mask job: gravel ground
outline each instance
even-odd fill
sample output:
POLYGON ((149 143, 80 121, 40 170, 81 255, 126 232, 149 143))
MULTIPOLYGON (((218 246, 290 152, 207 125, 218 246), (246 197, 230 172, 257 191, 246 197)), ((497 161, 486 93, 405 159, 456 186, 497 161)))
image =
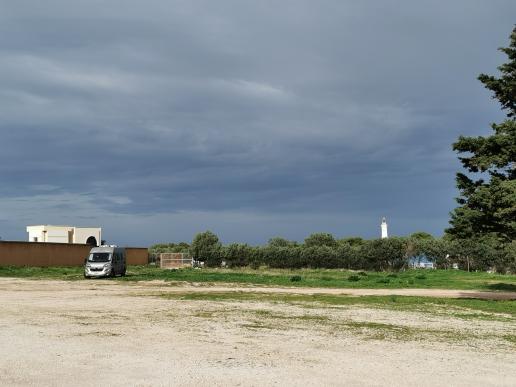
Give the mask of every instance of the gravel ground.
MULTIPOLYGON (((297 305, 260 302, 219 302, 172 300, 144 295, 159 292, 235 289, 235 287, 174 287, 160 283, 120 283, 107 280, 67 282, 0 278, 0 385, 72 385, 76 386, 103 385, 208 385, 212 386, 253 385, 350 385, 359 386, 410 385, 427 386, 442 385, 465 386, 516 385, 516 345, 501 339, 516 332, 515 321, 471 319, 461 319, 451 316, 374 309, 363 306, 331 307, 305 307, 297 305)), ((268 290, 284 292, 285 288, 268 290)), ((258 291, 252 287, 245 291, 258 291)))

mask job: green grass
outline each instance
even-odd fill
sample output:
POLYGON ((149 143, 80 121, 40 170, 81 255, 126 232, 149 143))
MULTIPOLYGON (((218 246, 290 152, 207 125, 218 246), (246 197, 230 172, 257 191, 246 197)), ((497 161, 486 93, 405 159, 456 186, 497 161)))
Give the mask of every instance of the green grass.
POLYGON ((404 296, 368 296, 354 297, 342 295, 310 295, 244 292, 223 292, 165 293, 152 293, 148 296, 157 296, 168 299, 199 301, 248 301, 282 303, 310 306, 362 306, 401 311, 410 311, 446 315, 466 319, 516 320, 516 301, 502 301, 471 299, 462 299, 404 296))
MULTIPOLYGON (((398 273, 378 272, 356 272, 334 269, 304 269, 296 270, 274 269, 194 269, 164 270, 151 266, 129 266, 126 277, 115 279, 119 281, 137 281, 152 280, 248 284, 268 286, 309 287, 336 288, 384 288, 388 289, 405 288, 430 288, 470 290, 516 291, 516 275, 506 275, 477 272, 472 273, 456 270, 410 270, 398 273)), ((0 277, 44 278, 49 279, 75 280, 82 279, 82 267, 58 267, 46 268, 24 267, 0 267, 0 277)))
POLYGON ((47 279, 70 280, 76 280, 83 279, 83 267, 22 267, 6 266, 0 266, 0 277, 30 278, 35 279, 47 279))

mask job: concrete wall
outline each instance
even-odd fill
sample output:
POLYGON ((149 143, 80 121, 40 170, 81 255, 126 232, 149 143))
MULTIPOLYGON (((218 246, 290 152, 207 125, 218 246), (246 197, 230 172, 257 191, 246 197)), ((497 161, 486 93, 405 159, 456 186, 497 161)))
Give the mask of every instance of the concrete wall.
POLYGON ((91 236, 95 237, 96 241, 97 241, 97 245, 101 245, 101 228, 92 228, 78 227, 74 227, 73 230, 73 243, 82 244, 86 244, 88 238, 91 236))
POLYGON ((44 238, 43 229, 44 231, 44 226, 27 226, 27 231, 29 235, 29 241, 32 242, 45 242, 44 238))
MULTIPOLYGON (((45 243, 38 243, 11 241, 0 241, 0 266, 36 266, 40 267, 53 266, 82 266, 92 246, 81 244, 45 243)), ((148 263, 148 250, 145 248, 136 248, 126 247, 127 265, 144 265, 148 263)))
POLYGON ((45 235, 46 233, 46 238, 41 239, 37 240, 41 242, 58 243, 69 243, 70 241, 70 234, 69 236, 70 231, 69 230, 65 228, 60 228, 62 229, 49 229, 44 232, 45 235))

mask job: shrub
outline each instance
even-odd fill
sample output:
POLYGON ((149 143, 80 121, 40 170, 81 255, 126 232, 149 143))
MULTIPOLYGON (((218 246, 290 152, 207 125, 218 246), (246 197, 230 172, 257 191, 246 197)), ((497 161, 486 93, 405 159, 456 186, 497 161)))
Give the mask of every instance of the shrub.
POLYGON ((390 283, 390 279, 388 278, 380 278, 375 281, 378 283, 383 283, 385 284, 390 283))
POLYGON ((307 247, 322 246, 336 247, 337 246, 337 242, 333 236, 332 234, 326 233, 314 233, 305 239, 305 244, 307 247))
POLYGON ((279 247, 290 247, 297 246, 297 242, 288 240, 284 238, 280 237, 275 237, 268 240, 268 246, 279 247))
POLYGON ((354 248, 349 245, 345 244, 339 244, 335 250, 335 253, 337 257, 338 263, 338 267, 342 268, 353 269, 358 269, 362 268, 361 261, 359 256, 354 248))
POLYGON ((360 280, 360 277, 357 275, 352 275, 347 278, 349 280, 347 281, 356 282, 360 280))
POLYGON ((225 260, 227 267, 237 267, 248 266, 251 261, 252 248, 246 244, 233 243, 222 248, 222 259, 225 260))
POLYGON ((301 256, 304 267, 319 268, 335 268, 340 267, 339 263, 339 259, 337 255, 335 250, 328 246, 314 246, 312 247, 307 247, 301 251, 301 256))
POLYGON ((390 238, 386 239, 379 239, 368 241, 361 246, 359 250, 365 269, 378 271, 389 270, 399 270, 405 266, 407 262, 406 252, 407 244, 403 238, 390 238))
POLYGON ((298 282, 302 281, 302 277, 298 275, 293 275, 295 276, 290 277, 290 281, 293 282, 298 282))
POLYGON ((260 248, 260 252, 263 264, 267 265, 272 268, 288 268, 293 269, 298 268, 307 267, 309 260, 305 262, 304 259, 307 257, 301 257, 302 248, 296 247, 287 247, 265 246, 267 247, 260 248))
POLYGON ((207 266, 220 266, 222 259, 221 245, 218 238, 215 234, 210 231, 207 231, 202 233, 198 233, 194 238, 191 245, 191 254, 194 260, 204 261, 207 266))

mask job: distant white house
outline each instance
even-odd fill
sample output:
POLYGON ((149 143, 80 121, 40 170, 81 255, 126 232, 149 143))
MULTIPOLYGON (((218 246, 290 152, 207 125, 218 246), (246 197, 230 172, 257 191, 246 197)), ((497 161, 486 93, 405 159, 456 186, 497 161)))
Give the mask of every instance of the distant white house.
POLYGON ((66 226, 44 225, 33 225, 31 226, 27 226, 28 240, 31 242, 47 242, 60 243, 83 244, 88 244, 98 246, 101 244, 101 228, 95 227, 82 227, 66 226))

